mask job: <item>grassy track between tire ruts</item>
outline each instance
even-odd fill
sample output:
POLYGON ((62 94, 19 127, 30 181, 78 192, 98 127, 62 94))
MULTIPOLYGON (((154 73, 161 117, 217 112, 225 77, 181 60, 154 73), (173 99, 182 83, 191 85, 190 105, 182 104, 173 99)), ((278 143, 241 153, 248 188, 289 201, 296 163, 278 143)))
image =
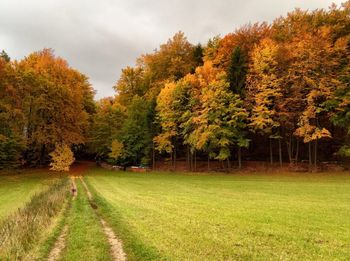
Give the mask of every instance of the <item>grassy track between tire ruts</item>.
POLYGON ((76 179, 76 183, 78 191, 76 199, 72 201, 72 205, 67 218, 68 231, 66 239, 66 246, 59 260, 83 260, 87 261, 91 260, 111 260, 110 251, 110 247, 104 234, 99 220, 91 207, 85 191, 79 179, 76 179))

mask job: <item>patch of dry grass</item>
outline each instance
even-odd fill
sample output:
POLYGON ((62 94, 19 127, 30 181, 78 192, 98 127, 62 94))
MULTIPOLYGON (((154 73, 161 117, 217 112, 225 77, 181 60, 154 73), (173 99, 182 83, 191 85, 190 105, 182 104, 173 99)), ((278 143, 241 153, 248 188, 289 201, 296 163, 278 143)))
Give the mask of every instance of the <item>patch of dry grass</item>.
POLYGON ((35 194, 31 199, 24 207, 19 209, 0 222, 0 260, 10 260, 25 259, 26 256, 35 245, 47 228, 49 227, 53 220, 61 210, 67 198, 69 191, 67 179, 61 179, 46 190, 38 194, 35 194))

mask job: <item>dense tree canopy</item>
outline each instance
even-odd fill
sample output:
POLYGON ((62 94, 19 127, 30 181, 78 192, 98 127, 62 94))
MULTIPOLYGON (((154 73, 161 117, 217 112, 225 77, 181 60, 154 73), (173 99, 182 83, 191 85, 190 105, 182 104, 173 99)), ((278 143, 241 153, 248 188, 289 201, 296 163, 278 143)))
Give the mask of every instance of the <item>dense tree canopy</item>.
MULTIPOLYGON (((304 158, 316 164, 318 148, 328 144, 334 136, 333 131, 339 135, 349 130, 348 64, 349 34, 349 3, 345 2, 341 7, 331 6, 329 10, 302 11, 297 9, 286 16, 278 18, 271 24, 264 23, 248 24, 223 37, 215 36, 204 46, 190 44, 182 32, 178 33, 158 50, 140 57, 135 68, 124 69, 116 87, 117 93, 115 101, 125 107, 127 112, 133 106, 132 97, 136 96, 156 103, 152 133, 148 133, 153 140, 155 149, 161 153, 169 153, 175 161, 177 155, 181 156, 198 151, 207 154, 209 158, 221 160, 231 159, 235 154, 240 162, 241 148, 248 147, 250 142, 254 147, 266 148, 264 139, 269 141, 270 151, 258 150, 261 154, 268 155, 273 163, 274 149, 277 145, 280 164, 285 159, 292 163, 304 158)), ((333 146, 334 150, 320 156, 327 157, 334 155, 343 143, 342 152, 347 151, 347 134, 337 138, 337 146, 333 146)))
POLYGON ((196 157, 227 162, 237 159, 240 168, 241 158, 254 160, 278 157, 281 165, 283 160, 294 163, 306 160, 315 166, 320 159, 335 159, 336 155, 350 156, 350 76, 350 1, 338 7, 333 5, 327 10, 304 11, 298 9, 270 23, 248 24, 224 36, 214 36, 204 45, 190 43, 183 32, 179 32, 153 52, 142 55, 138 58, 134 67, 129 66, 122 70, 121 75, 115 86, 116 96, 93 101, 94 92, 86 76, 68 66, 66 61, 54 55, 52 50, 46 49, 31 54, 20 61, 12 61, 4 50, 0 55, 0 167, 18 164, 20 159, 27 162, 44 162, 57 145, 64 144, 74 149, 85 143, 85 150, 101 159, 124 165, 155 163, 155 159, 170 157, 175 168, 176 160, 185 156, 190 165, 196 157))
POLYGON ((0 101, 1 133, 1 152, 3 147, 5 152, 0 153, 16 159, 22 158, 22 163, 35 164, 39 161, 43 164, 48 159, 49 153, 54 149, 56 144, 66 144, 67 146, 83 144, 87 141, 87 133, 89 126, 89 116, 94 110, 93 98, 94 92, 88 81, 86 76, 69 67, 66 61, 59 57, 55 57, 52 50, 46 49, 31 54, 20 61, 11 62, 6 58, 0 59, 0 78, 1 97, 0 101), (11 156, 15 151, 19 153, 15 156, 11 156))

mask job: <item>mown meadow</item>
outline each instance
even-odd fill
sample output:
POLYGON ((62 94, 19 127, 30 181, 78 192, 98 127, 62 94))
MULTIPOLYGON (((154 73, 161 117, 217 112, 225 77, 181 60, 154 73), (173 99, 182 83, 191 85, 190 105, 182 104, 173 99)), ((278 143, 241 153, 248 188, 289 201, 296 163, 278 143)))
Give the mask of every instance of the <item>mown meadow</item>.
POLYGON ((350 174, 346 172, 334 173, 266 173, 238 172, 233 174, 157 172, 138 173, 106 170, 98 167, 94 167, 80 174, 91 192, 93 199, 88 198, 80 180, 76 177, 77 196, 72 200, 69 191, 71 186, 66 175, 55 175, 45 172, 25 171, 19 174, 2 175, 0 193, 2 219, 0 223, 0 231, 7 235, 11 234, 13 238, 4 240, 0 246, 0 259, 47 260, 55 244, 65 228, 63 243, 57 258, 48 260, 78 260, 82 256, 87 260, 113 260, 110 247, 100 222, 101 216, 108 223, 121 241, 128 260, 341 260, 348 260, 350 256, 350 174), (14 206, 21 207, 18 211, 14 206))
POLYGON ((93 189, 105 214, 124 240, 126 249, 131 256, 138 260, 144 260, 146 256, 151 260, 269 260, 345 260, 350 258, 350 174, 299 174, 283 173, 271 175, 264 173, 246 173, 230 175, 206 174, 197 175, 170 173, 153 173, 141 174, 114 172, 98 169, 88 172, 87 182, 93 189))

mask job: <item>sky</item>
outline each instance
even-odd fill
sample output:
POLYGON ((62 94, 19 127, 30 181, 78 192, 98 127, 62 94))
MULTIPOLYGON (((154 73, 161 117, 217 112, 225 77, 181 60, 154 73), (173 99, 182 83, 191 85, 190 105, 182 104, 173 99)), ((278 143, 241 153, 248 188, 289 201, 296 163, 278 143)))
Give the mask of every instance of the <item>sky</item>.
POLYGON ((342 1, 310 0, 191 0, 79 0, 0 0, 0 52, 3 48, 12 59, 21 59, 32 52, 47 48, 55 49, 55 54, 67 60, 71 66, 88 76, 96 92, 96 99, 114 95, 113 87, 119 78, 122 68, 135 65, 136 58, 145 53, 150 53, 180 30, 185 33, 189 41, 195 44, 200 43, 205 44, 209 38, 218 35, 222 36, 236 29, 245 24, 265 21, 270 22, 281 15, 285 15, 296 8, 308 9, 325 8, 329 7, 333 2, 339 5, 342 1))

